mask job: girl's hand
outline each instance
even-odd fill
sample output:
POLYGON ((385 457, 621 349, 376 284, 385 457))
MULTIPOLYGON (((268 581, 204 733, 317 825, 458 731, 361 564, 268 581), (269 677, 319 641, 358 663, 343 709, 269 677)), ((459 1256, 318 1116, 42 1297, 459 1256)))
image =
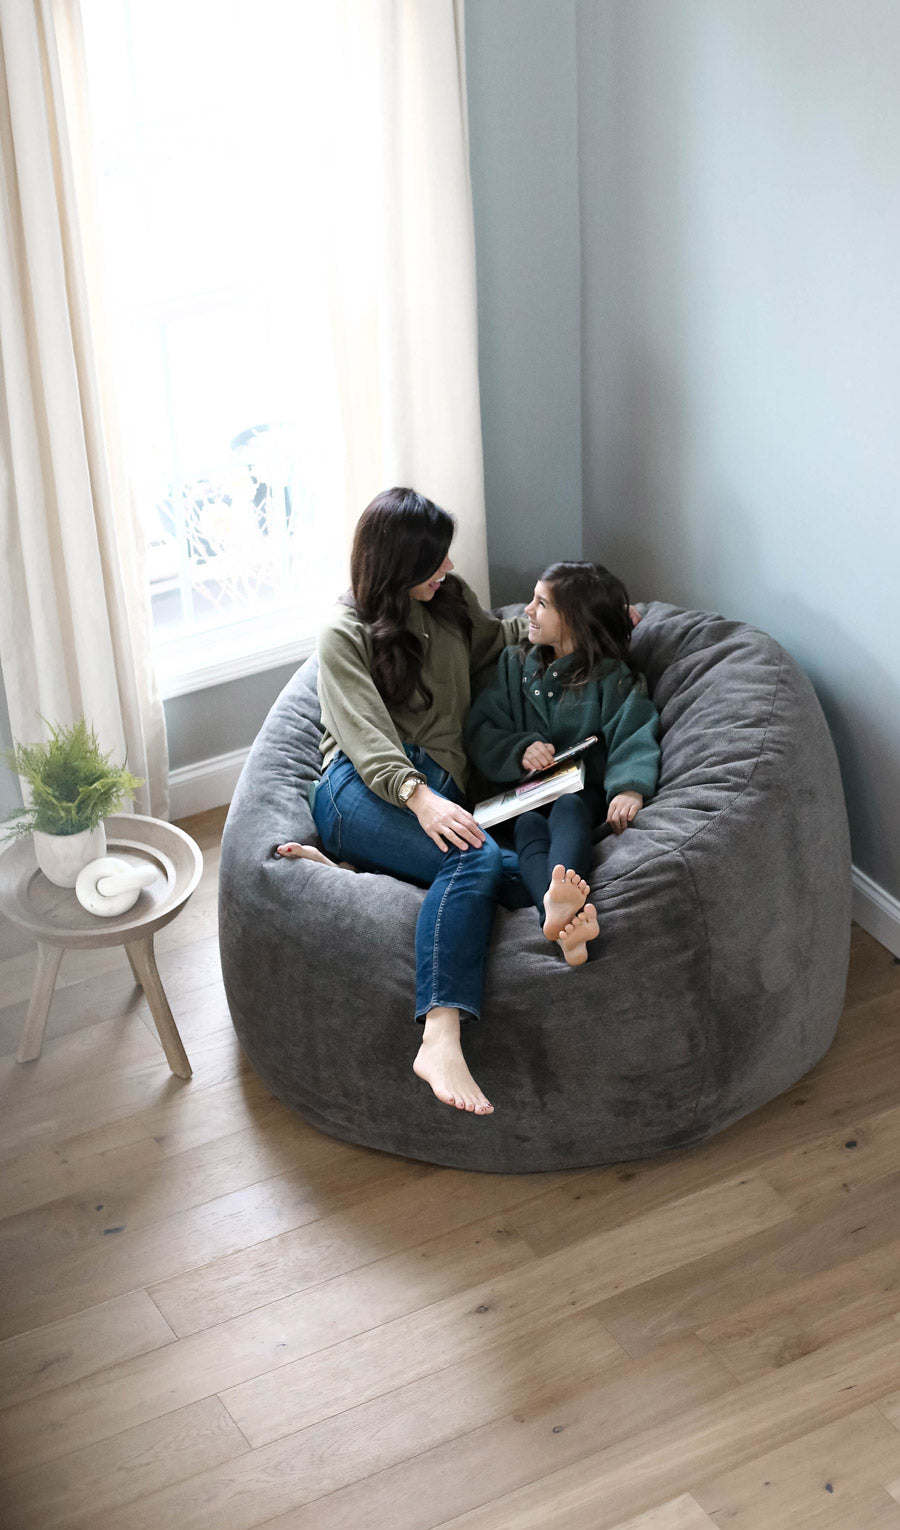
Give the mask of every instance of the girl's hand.
POLYGON ((612 826, 614 833, 619 834, 630 824, 643 804, 643 798, 641 794, 634 791, 625 791, 613 798, 609 805, 607 816, 607 820, 612 826))
POLYGON ((435 792, 425 785, 419 785, 411 794, 406 804, 416 817, 423 830, 444 853, 448 848, 446 841, 464 852, 470 846, 478 848, 484 843, 485 835, 471 814, 464 808, 435 792))
POLYGON ((555 763, 555 750, 553 746, 540 740, 534 742, 527 747, 523 754, 521 762, 524 771, 540 770, 548 768, 555 763))

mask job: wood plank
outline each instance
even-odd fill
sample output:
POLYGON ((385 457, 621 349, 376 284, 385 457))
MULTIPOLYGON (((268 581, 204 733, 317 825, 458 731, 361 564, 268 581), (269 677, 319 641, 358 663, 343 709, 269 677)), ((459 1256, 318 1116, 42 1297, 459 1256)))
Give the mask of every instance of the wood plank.
POLYGON ((782 1203, 763 1182, 748 1179, 705 1191, 621 1229, 614 1229, 543 1260, 536 1260, 491 1282, 349 1339, 267 1375, 262 1375, 221 1393, 227 1407, 254 1447, 350 1407, 465 1355, 473 1355, 486 1346, 528 1331, 534 1324, 595 1304, 598 1294, 651 1278, 656 1271, 679 1265, 683 1259, 746 1237, 756 1226, 777 1223, 783 1215, 782 1203))
POLYGON ((785 1284, 836 1267, 900 1236, 900 1171, 874 1184, 807 1208, 775 1229, 764 1229, 743 1244, 740 1262, 730 1261, 725 1251, 713 1251, 663 1273, 655 1280, 607 1299, 598 1308, 598 1315, 627 1351, 635 1356, 657 1344, 734 1315, 746 1302, 748 1291, 756 1300, 782 1289, 785 1284))
MULTIPOLYGON (((133 1530, 202 1530, 213 1521, 217 1530, 248 1530, 291 1505, 310 1505, 306 1512, 327 1515, 335 1500, 353 1494, 361 1481, 414 1474, 422 1459, 435 1460, 455 1448, 467 1450, 486 1433, 495 1444, 512 1442, 520 1471, 527 1441, 544 1439, 540 1454, 569 1455, 574 1439, 595 1440, 598 1421, 615 1430, 626 1416, 633 1418, 639 1395, 655 1415, 676 1405, 666 1385, 670 1379, 682 1401, 700 1392, 707 1397, 728 1382, 696 1345, 661 1364, 656 1356, 638 1377, 641 1365, 620 1365, 598 1325, 586 1330, 581 1313, 531 1335, 531 1343, 503 1344, 363 1406, 267 1446, 240 1461, 151 1499, 133 1530), (591 1348, 598 1363, 596 1375, 586 1380, 584 1359, 591 1348), (568 1368, 558 1362, 563 1349, 573 1357, 568 1368), (571 1432, 559 1419, 579 1418, 571 1432), (578 1352, 577 1333, 586 1348, 578 1352)), ((360 1517, 355 1524, 394 1524, 392 1511, 386 1507, 384 1518, 360 1517)), ((477 1472, 466 1472, 462 1480, 471 1494, 482 1479, 477 1472)), ((446 1498, 441 1494, 429 1502, 446 1510, 446 1498)))
POLYGON ((181 1481, 188 1480, 248 1452, 248 1445, 220 1403, 212 1398, 166 1414, 135 1429, 125 1430, 111 1439, 0 1482, 0 1506, 4 1530, 75 1530, 76 1526, 92 1527, 105 1517, 120 1530, 127 1530, 135 1502, 181 1481))
POLYGON ((870 1405, 764 1454, 693 1489, 695 1499, 718 1524, 738 1523, 741 1530, 784 1530, 817 1517, 843 1512, 871 1488, 883 1489, 884 1482, 900 1471, 900 1434, 875 1407, 870 1405))
POLYGON ((477 1357, 428 1375, 410 1385, 213 1470, 138 1505, 128 1530, 159 1530, 166 1526, 201 1529, 212 1522, 220 1530, 257 1524, 299 1502, 308 1502, 458 1435, 482 1427, 507 1414, 513 1402, 518 1409, 533 1409, 553 1401, 559 1405, 592 1374, 602 1374, 623 1359, 622 1354, 594 1321, 581 1315, 533 1332, 527 1339, 493 1346, 477 1357))
MULTIPOLYGON (((65 1036, 104 1021, 123 1020, 126 1016, 137 1015, 143 1002, 141 991, 136 985, 126 960, 114 969, 88 980, 55 987, 52 999, 45 1040, 48 1047, 65 1036)), ((17 1051, 28 1008, 28 999, 6 1004, 0 1011, 0 1055, 11 1056, 17 1051)), ((42 1069, 29 1070, 39 1077, 42 1069)), ((9 1083, 15 1089, 15 1074, 9 1083)))
POLYGON ((714 1521, 709 1518, 690 1495, 680 1495, 679 1497, 619 1524, 613 1530, 715 1530, 714 1521))
MULTIPOLYGON (((425 1530, 486 1501, 498 1499, 540 1476, 554 1472, 593 1453, 599 1439, 611 1444, 723 1394, 732 1385, 698 1342, 689 1340, 592 1380, 566 1396, 553 1397, 538 1407, 517 1406, 498 1422, 466 1434, 287 1513, 267 1526, 267 1530, 357 1530, 361 1526, 391 1526, 393 1530, 425 1530)), ((287 1440, 256 1454, 287 1448, 287 1440)))
POLYGON ((839 1193, 847 1194, 896 1172, 900 1166, 900 1106, 862 1118, 850 1128, 844 1128, 784 1153, 767 1163, 765 1173, 769 1182, 798 1210, 839 1193))
POLYGON ((224 804, 190 815, 174 821, 179 828, 192 837, 204 853, 220 844, 222 833, 228 812, 228 805, 224 804))
POLYGON ((842 1261, 835 1266, 766 1291, 760 1297, 741 1306, 726 1317, 698 1327, 698 1336, 712 1349, 739 1380, 747 1380, 795 1360, 834 1340, 877 1322, 900 1311, 900 1240, 894 1239, 859 1258, 842 1261))
MULTIPOLYGON (((209 1396, 239 1382, 325 1348, 342 1339, 390 1321, 428 1301, 438 1300, 506 1270, 531 1256, 520 1240, 493 1219, 445 1234, 423 1259, 421 1250, 399 1252, 392 1260, 378 1260, 253 1312, 181 1340, 178 1345, 115 1366, 60 1389, 36 1403, 25 1403, 0 1414, 0 1461, 16 1461, 18 1470, 50 1460, 209 1396)), ((469 1176, 480 1183, 490 1183, 489 1177, 469 1176)))
POLYGON ((126 1295, 62 1321, 7 1340, 0 1345, 0 1408, 8 1407, 103 1369, 110 1365, 154 1350, 175 1340, 172 1330, 144 1291, 132 1291, 126 1295))
MULTIPOLYGON (((107 947, 99 949, 69 950, 64 953, 56 985, 56 992, 70 985, 80 983, 104 973, 121 972, 123 960, 127 970, 127 961, 122 950, 116 947, 107 947)), ((30 940, 26 949, 0 962, 0 991, 3 1007, 27 1003, 32 990, 37 963, 37 943, 30 940)), ((51 1026, 54 1012, 51 1006, 51 1026)))
POLYGON ((486 1176, 420 1166, 436 1193, 424 1194, 417 1180, 381 1196, 373 1195, 352 1223, 343 1215, 320 1219, 316 1225, 266 1240, 228 1259, 218 1259, 214 1266, 151 1286, 151 1295, 179 1336, 189 1334, 350 1270, 369 1260, 382 1260, 406 1248, 419 1249, 418 1260, 428 1259, 428 1241, 496 1214, 507 1218, 511 1208, 534 1197, 540 1184, 558 1185, 565 1176, 486 1176))
POLYGON ((842 1340, 775 1373, 745 1385, 674 1420, 633 1435, 623 1443, 602 1450, 523 1489, 453 1519, 435 1517, 431 1522, 452 1530, 550 1530, 609 1530, 620 1520, 684 1492, 694 1493, 696 1483, 849 1414, 891 1390, 893 1376, 900 1376, 900 1329, 892 1319, 848 1340, 842 1340))
MULTIPOLYGON (((22 1068, 22 1074, 51 1064, 58 1047, 78 1046, 93 1056, 95 1066, 79 1066, 78 1075, 66 1082, 61 1071, 56 1088, 41 1091, 32 1098, 19 1077, 10 1079, 4 1093, 4 1104, 0 1130, 0 1158, 15 1156, 27 1147, 51 1144, 85 1131, 173 1101, 177 1094, 192 1091, 191 1095, 226 1083, 236 1098, 240 1088, 234 1077, 244 1066, 237 1061, 233 1038, 218 1048, 208 1048, 193 1080, 184 1082, 170 1074, 162 1049, 139 1020, 132 1016, 104 1027, 94 1027, 56 1042, 51 1039, 41 1059, 22 1068)), ((269 1098, 255 1082, 248 1084, 248 1092, 257 1092, 269 1098)))
POLYGON ((221 1075, 216 1067, 207 1067, 205 1059, 187 1087, 176 1080, 166 1092, 160 1091, 157 1100, 138 1107, 136 1117, 157 1143, 164 1154, 175 1154, 204 1143, 214 1142, 245 1128, 272 1121, 274 1117, 285 1113, 285 1108, 275 1100, 261 1081, 246 1065, 236 1066, 233 1048, 223 1048, 221 1075))
POLYGON ((110 1173, 109 1165, 114 1162, 117 1172, 127 1174, 152 1167, 164 1158, 161 1149, 135 1116, 82 1133, 48 1147, 37 1147, 4 1162, 0 1179, 0 1220, 35 1208, 63 1195, 89 1192, 102 1177, 110 1173))
MULTIPOLYGON (((48 1036, 47 1053, 32 1063, 20 1064, 12 1054, 0 1058, 0 1099, 4 1104, 5 1114, 25 1119, 31 1113, 26 1108, 29 1103, 40 1109, 44 1098, 63 1092, 74 1083, 84 1079, 94 1081, 100 1072, 117 1073, 156 1060, 158 1051, 144 1027, 132 1015, 117 1015, 112 1019, 75 1030, 64 1036, 48 1036)), ((3 1144, 8 1140, 4 1132, 3 1144)))
POLYGON ((147 1212, 155 1202, 157 1215, 169 1214, 221 1192, 226 1192, 299 1166, 310 1176, 327 1159, 344 1161, 348 1173, 352 1173, 355 1152, 364 1156, 370 1151, 326 1138, 281 1106, 269 1101, 271 1108, 261 1111, 251 1126, 173 1151, 154 1138, 140 1113, 47 1148, 38 1148, 6 1162, 0 1182, 0 1220, 92 1190, 97 1195, 105 1186, 128 1187, 132 1225, 139 1195, 144 1208, 143 1221, 154 1219, 147 1212))
POLYGON ((851 928, 850 953, 847 992, 847 1001, 850 1006, 879 997, 896 996, 898 989, 898 969, 900 961, 859 925, 853 924, 851 928))
POLYGON ((45 1265, 50 1251, 57 1245, 63 1258, 96 1243, 98 1221, 122 1225, 119 1248, 138 1230, 219 1201, 240 1191, 287 1188, 295 1200, 296 1169, 302 1169, 302 1196, 308 1204, 306 1220, 316 1220, 366 1198, 377 1189, 383 1192, 433 1171, 429 1167, 325 1138, 298 1123, 278 1123, 277 1130, 265 1126, 237 1132, 168 1157, 151 1141, 155 1156, 152 1168, 142 1160, 133 1169, 115 1160, 101 1177, 95 1169, 89 1198, 81 1192, 54 1200, 0 1222, 0 1249, 16 1251, 5 1256, 16 1272, 8 1293, 14 1294, 17 1280, 26 1286, 31 1265, 45 1265))
MULTIPOLYGON (((900 1530, 900 1507, 884 1488, 876 1488, 844 1500, 840 1505, 832 1507, 830 1503, 814 1516, 802 1521, 802 1530, 900 1530)), ((797 1522, 793 1521, 792 1530, 797 1522)))
MULTIPOLYGON (((368 1194, 391 1185, 414 1183, 433 1171, 428 1167, 373 1153, 366 1157, 356 1153, 353 1176, 333 1163, 317 1185, 291 1171, 203 1201, 173 1215, 142 1223, 139 1197, 136 1225, 130 1225, 128 1193, 110 1200, 63 1203, 69 1217, 64 1218, 60 1207, 52 1206, 0 1223, 0 1231, 8 1258, 5 1299, 0 1316, 0 1335, 7 1336, 53 1321, 144 1284, 178 1275, 322 1218, 323 1201, 330 1209, 364 1203, 368 1194), (15 1244, 31 1244, 31 1255, 26 1258, 15 1244)), ((151 1198, 148 1216, 160 1208, 151 1198)))

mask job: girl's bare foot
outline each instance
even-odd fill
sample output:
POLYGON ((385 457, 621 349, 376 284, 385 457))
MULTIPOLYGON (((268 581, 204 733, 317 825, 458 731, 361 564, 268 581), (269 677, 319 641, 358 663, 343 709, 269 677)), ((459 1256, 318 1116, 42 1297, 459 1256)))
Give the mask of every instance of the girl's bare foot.
POLYGON ((297 842, 287 842, 276 847, 276 853, 280 856, 286 858, 302 858, 315 861, 322 864, 332 866, 336 864, 315 847, 297 842))
POLYGON ((466 1064, 461 1050, 459 1010, 441 1007, 429 1011, 426 1017, 421 1046, 413 1064, 414 1073, 428 1083, 439 1100, 460 1110, 481 1115, 493 1113, 493 1107, 475 1082, 466 1064))
POLYGON ((599 935, 599 926, 594 905, 588 903, 560 933, 557 941, 569 966, 579 966, 588 960, 587 943, 599 935))
POLYGON ((585 903, 590 891, 588 883, 574 871, 565 869, 561 863, 552 869, 551 882, 544 896, 545 920, 542 931, 549 940, 557 940, 565 926, 569 924, 585 903))

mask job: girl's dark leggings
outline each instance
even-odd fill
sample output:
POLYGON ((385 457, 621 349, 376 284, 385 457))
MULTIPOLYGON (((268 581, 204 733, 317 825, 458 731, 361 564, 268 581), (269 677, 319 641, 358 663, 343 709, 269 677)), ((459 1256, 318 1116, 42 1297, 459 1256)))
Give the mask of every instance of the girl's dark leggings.
POLYGON ((600 791, 588 788, 579 793, 560 797, 547 807, 530 811, 515 818, 515 844, 522 878, 543 923, 544 915, 543 898, 549 884, 553 867, 559 863, 589 881, 592 863, 592 831, 594 824, 605 817, 605 802, 600 791))

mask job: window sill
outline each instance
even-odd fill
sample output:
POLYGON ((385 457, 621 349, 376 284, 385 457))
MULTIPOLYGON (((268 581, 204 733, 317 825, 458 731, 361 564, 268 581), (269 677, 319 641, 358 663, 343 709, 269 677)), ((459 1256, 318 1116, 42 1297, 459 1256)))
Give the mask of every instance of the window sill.
POLYGON ((154 650, 154 661, 162 700, 208 689, 291 663, 299 664, 314 651, 316 640, 314 635, 297 631, 297 612, 287 612, 166 640, 157 640, 154 650))

